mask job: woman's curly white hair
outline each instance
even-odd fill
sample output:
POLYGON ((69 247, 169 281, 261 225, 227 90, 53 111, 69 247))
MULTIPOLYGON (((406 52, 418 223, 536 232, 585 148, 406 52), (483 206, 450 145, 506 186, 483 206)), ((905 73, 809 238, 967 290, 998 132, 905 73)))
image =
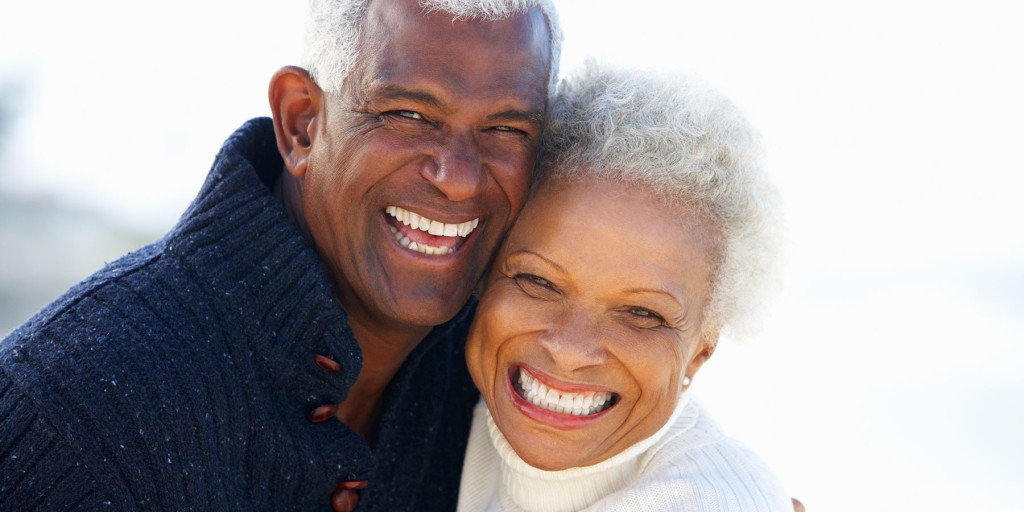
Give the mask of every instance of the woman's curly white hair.
POLYGON ((704 334, 726 331, 735 336, 749 334, 756 326, 765 293, 775 285, 775 264, 779 235, 777 193, 764 172, 758 137, 743 115, 729 100, 692 76, 667 78, 644 72, 608 70, 589 61, 579 73, 563 82, 555 96, 548 126, 545 130, 535 187, 551 179, 603 179, 653 191, 670 207, 694 209, 711 220, 718 235, 713 263, 712 295, 703 314, 702 329, 704 334))
MULTIPOLYGON (((359 56, 358 44, 368 9, 369 0, 310 0, 307 14, 304 49, 301 63, 310 73, 315 82, 326 92, 339 93, 343 81, 355 64, 359 56)), ((418 0, 424 12, 441 12, 449 14, 453 20, 475 19, 492 21, 506 19, 519 15, 533 8, 539 8, 545 17, 550 35, 550 52, 549 91, 553 91, 557 81, 563 35, 552 0, 418 0)))

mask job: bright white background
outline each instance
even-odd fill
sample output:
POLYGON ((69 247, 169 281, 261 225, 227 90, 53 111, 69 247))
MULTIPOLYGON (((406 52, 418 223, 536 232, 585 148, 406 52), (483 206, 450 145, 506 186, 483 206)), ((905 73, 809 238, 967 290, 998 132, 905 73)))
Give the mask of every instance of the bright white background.
MULTIPOLYGON (((563 0, 558 3, 567 37, 563 70, 572 70, 588 56, 636 67, 696 71, 727 92, 764 134, 772 170, 786 200, 790 242, 785 286, 765 331, 756 339, 735 343, 727 339, 695 383, 698 394, 729 431, 761 453, 811 511, 920 510, 1024 511, 1024 261, 1022 183, 1024 21, 1012 2, 879 1, 718 1, 688 2, 563 0)), ((64 2, 9 2, 0 7, 0 191, 12 197, 93 211, 113 226, 157 236, 172 224, 197 190, 221 141, 247 118, 267 114, 266 85, 275 68, 298 61, 301 1, 64 2)), ((90 248, 90 239, 55 229, 40 236, 59 240, 68 254, 46 254, 44 272, 96 267, 117 256, 90 248)), ((9 272, 41 263, 18 259, 21 247, 0 249, 9 272)))

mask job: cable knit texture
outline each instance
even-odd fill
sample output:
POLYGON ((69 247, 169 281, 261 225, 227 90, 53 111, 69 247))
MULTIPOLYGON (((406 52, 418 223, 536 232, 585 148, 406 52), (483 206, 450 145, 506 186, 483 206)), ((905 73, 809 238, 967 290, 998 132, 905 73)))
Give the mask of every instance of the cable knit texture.
POLYGON ((558 471, 545 471, 532 467, 519 458, 494 423, 484 403, 480 401, 475 410, 459 497, 459 510, 468 512, 489 511, 515 512, 626 511, 767 512, 792 512, 792 506, 780 483, 756 455, 736 441, 725 437, 719 426, 684 392, 670 420, 654 435, 595 465, 558 471))
POLYGON ((329 511, 337 481, 368 480, 358 511, 453 510, 472 408, 478 396, 464 368, 463 342, 474 305, 469 303, 451 322, 435 328, 406 361, 385 392, 383 417, 373 447, 337 419, 312 424, 306 417, 315 407, 344 401, 361 368, 362 356, 320 261, 269 189, 283 168, 270 119, 260 117, 245 124, 224 144, 202 189, 179 222, 163 239, 113 262, 65 294, 0 342, 0 510, 237 511, 329 511), (330 356, 342 366, 332 373, 315 364, 315 355, 330 356))

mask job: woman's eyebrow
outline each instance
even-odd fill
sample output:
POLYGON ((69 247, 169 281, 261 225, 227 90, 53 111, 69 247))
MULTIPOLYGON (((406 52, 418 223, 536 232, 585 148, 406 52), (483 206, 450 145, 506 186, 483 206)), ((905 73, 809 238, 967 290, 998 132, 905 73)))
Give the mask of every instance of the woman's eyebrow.
POLYGON ((651 288, 642 288, 632 288, 621 290, 625 293, 638 295, 643 294, 654 294, 668 298, 681 307, 685 307, 685 301, 678 296, 666 290, 651 288))
POLYGON ((518 255, 528 254, 538 258, 542 260, 563 274, 567 273, 565 269, 562 266, 546 257, 530 249, 522 248, 523 249, 518 249, 509 253, 508 258, 514 257, 518 255))

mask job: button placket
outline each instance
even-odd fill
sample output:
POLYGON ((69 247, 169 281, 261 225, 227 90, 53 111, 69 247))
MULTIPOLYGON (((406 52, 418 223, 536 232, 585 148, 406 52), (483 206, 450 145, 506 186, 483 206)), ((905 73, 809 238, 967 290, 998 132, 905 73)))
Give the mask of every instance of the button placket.
MULTIPOLYGON (((340 481, 332 495, 332 507, 337 512, 353 512, 359 500, 359 491, 369 485, 367 480, 356 480, 356 475, 350 475, 348 481, 340 481)), ((326 421, 336 415, 338 406, 333 403, 316 407, 309 415, 309 421, 317 423, 326 421)), ((321 369, 330 372, 336 372, 342 369, 342 365, 330 357, 319 354, 315 354, 314 361, 321 369)))
POLYGON ((337 405, 331 404, 323 405, 316 408, 311 412, 308 418, 310 422, 317 423, 323 422, 335 416, 337 412, 337 405))
MULTIPOLYGON (((314 409, 308 416, 309 421, 316 423, 324 422, 337 414, 337 404, 322 405, 314 409)), ((314 361, 319 367, 328 372, 335 372, 341 370, 342 365, 330 357, 319 354, 314 354, 314 361)))
POLYGON ((364 480, 354 480, 338 482, 337 487, 332 496, 332 503, 333 509, 337 512, 352 512, 358 503, 359 499, 359 491, 368 485, 368 481, 364 480))
POLYGON ((329 372, 335 372, 341 370, 342 365, 336 361, 332 358, 323 355, 317 354, 314 358, 315 363, 321 368, 329 372))

